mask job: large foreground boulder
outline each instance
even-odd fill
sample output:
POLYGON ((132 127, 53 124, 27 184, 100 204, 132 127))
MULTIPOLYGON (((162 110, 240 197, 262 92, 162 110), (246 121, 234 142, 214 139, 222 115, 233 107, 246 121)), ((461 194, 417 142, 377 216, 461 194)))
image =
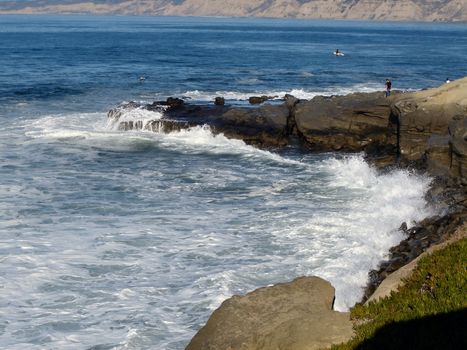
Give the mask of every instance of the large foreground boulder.
POLYGON ((329 282, 317 277, 300 277, 291 282, 258 289, 244 296, 235 296, 225 301, 211 316, 207 323, 195 336, 185 350, 269 350, 276 349, 299 350, 308 350, 325 348, 349 340, 353 334, 352 325, 349 319, 349 314, 333 311, 334 289, 329 282))

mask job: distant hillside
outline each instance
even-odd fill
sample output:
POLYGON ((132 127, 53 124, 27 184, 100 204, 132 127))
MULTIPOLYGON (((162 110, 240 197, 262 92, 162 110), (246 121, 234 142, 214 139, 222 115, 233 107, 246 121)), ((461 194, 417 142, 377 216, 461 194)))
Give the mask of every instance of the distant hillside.
POLYGON ((467 0, 0 0, 0 13, 81 13, 104 14, 133 14, 156 15, 201 16, 236 16, 275 17, 329 19, 401 20, 432 21, 467 21, 467 0))

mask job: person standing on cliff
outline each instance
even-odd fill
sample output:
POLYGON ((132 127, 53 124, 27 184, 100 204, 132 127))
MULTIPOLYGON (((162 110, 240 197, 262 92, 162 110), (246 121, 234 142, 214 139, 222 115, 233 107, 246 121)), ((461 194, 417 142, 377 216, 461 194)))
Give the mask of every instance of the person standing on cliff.
POLYGON ((389 97, 391 93, 392 84, 390 80, 388 79, 387 78, 385 83, 386 89, 386 97, 389 97))

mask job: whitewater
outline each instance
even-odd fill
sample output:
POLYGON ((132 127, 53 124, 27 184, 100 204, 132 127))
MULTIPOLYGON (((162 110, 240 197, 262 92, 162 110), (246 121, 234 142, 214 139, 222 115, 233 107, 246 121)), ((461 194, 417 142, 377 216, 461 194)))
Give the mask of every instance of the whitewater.
MULTIPOLYGON (((277 153, 257 149, 238 140, 230 140, 222 135, 213 135, 207 126, 167 134, 144 131, 121 132, 108 122, 104 113, 79 113, 47 116, 22 122, 26 147, 34 151, 21 161, 27 164, 36 162, 34 175, 26 182, 1 187, 2 197, 16 200, 16 207, 2 205, 3 249, 10 253, 2 258, 0 272, 4 280, 2 294, 7 303, 2 308, 11 323, 2 343, 10 349, 43 348, 42 344, 63 349, 73 349, 79 344, 113 344, 110 348, 181 348, 216 307, 228 297, 304 275, 316 275, 329 280, 336 289, 335 309, 346 310, 361 298, 369 273, 403 237, 397 226, 404 221, 410 224, 431 214, 423 197, 431 179, 400 170, 380 174, 363 160, 362 155, 308 154, 292 149, 277 153), (42 148, 53 150, 53 165, 39 166, 52 156, 42 148)), ((144 120, 145 114, 133 112, 126 119, 144 120)))
MULTIPOLYGON (((335 309, 347 310, 361 299, 369 274, 404 236, 398 228, 404 221, 409 226, 438 211, 424 199, 432 178, 398 169, 380 172, 365 162, 363 154, 314 153, 292 146, 279 149, 257 149, 242 142, 213 134, 207 125, 168 134, 144 130, 122 132, 106 113, 126 101, 150 103, 175 95, 193 103, 211 103, 216 96, 225 96, 227 104, 247 106, 249 95, 271 95, 275 104, 287 93, 303 98, 380 90, 389 75, 396 89, 409 90, 434 86, 464 70, 467 38, 465 25, 434 24, 301 21, 254 19, 64 16, 4 16, 0 20, 0 180, 0 349, 84 349, 145 349, 182 350, 225 298, 306 275, 320 276, 330 281, 336 290, 335 309), (345 60, 336 61, 332 52, 338 47, 346 52, 345 60)), ((146 123, 161 118, 162 114, 135 108, 127 111, 122 120, 146 123)))

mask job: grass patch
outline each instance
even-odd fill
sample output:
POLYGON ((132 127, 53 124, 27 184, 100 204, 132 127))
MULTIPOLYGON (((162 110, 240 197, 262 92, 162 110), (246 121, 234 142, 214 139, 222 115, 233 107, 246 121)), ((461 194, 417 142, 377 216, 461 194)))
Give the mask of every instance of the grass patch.
POLYGON ((355 337, 347 343, 331 347, 332 350, 367 349, 467 349, 467 239, 462 239, 421 259, 413 273, 405 282, 398 292, 393 292, 389 297, 377 302, 371 302, 368 306, 362 305, 356 305, 351 311, 351 317, 355 324, 355 337))

